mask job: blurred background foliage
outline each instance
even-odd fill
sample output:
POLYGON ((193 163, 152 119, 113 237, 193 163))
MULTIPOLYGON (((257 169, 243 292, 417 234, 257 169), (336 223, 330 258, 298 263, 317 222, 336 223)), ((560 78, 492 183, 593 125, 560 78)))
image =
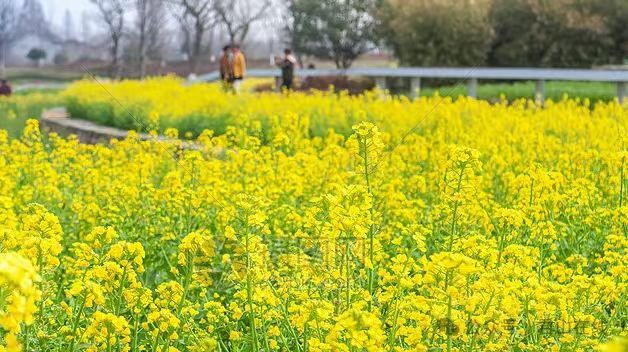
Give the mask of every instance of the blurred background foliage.
POLYGON ((401 65, 414 66, 468 66, 472 65, 538 67, 588 67, 607 64, 623 64, 628 58, 628 1, 621 0, 421 0, 382 0, 375 16, 379 21, 379 33, 382 40, 390 46, 401 65))

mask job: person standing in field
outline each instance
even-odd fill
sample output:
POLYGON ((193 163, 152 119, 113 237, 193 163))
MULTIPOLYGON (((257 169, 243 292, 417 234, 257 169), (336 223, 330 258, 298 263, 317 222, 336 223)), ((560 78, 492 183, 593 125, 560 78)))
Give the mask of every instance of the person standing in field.
POLYGON ((12 89, 11 87, 6 80, 2 79, 4 80, 0 80, 0 96, 10 96, 12 93, 12 89))
POLYGON ((292 89, 294 81, 294 71, 297 64, 297 60, 292 53, 291 49, 284 49, 284 58, 278 58, 276 61, 276 65, 281 69, 282 73, 282 80, 281 89, 290 90, 292 89))
POLYGON ((232 91, 233 74, 232 65, 232 60, 231 49, 229 45, 223 46, 223 51, 219 62, 220 68, 220 72, 221 80, 223 84, 223 89, 226 91, 232 91))
POLYGON ((239 93, 241 88, 240 88, 246 74, 246 60, 241 50, 240 49, 239 45, 232 45, 232 49, 233 57, 232 62, 233 84, 233 88, 237 94, 239 93))

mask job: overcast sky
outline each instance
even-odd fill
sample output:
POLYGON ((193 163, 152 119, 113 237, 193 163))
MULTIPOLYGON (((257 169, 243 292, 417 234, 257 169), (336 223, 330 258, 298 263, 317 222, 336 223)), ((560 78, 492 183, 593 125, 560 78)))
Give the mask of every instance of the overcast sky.
POLYGON ((89 0, 40 0, 50 21, 57 25, 62 24, 64 14, 66 10, 70 10, 74 19, 75 24, 80 20, 82 12, 86 10, 91 12, 93 9, 93 5, 89 4, 89 0))
MULTIPOLYGON (((95 6, 88 0, 40 0, 44 8, 47 18, 53 25, 58 33, 63 33, 65 11, 69 10, 72 16, 73 30, 75 35, 81 35, 83 13, 87 13, 91 32, 97 31, 101 23, 99 19, 98 12, 95 6)), ((276 16, 275 11, 271 9, 269 17, 265 20, 254 25, 249 34, 249 39, 254 38, 258 39, 261 38, 265 40, 276 35, 275 31, 268 31, 269 26, 273 28, 278 28, 283 25, 278 25, 275 21, 281 16, 276 16), (261 27, 266 30, 258 30, 261 27)))

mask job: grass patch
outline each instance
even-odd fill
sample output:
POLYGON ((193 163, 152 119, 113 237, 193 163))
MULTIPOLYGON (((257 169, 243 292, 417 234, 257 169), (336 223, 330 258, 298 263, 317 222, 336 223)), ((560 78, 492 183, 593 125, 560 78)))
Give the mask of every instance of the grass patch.
MULTIPOLYGON (((579 98, 583 99, 587 98, 592 101, 612 101, 616 96, 616 84, 608 82, 591 82, 569 81, 546 81, 545 86, 545 98, 553 100, 561 100, 565 95, 571 98, 579 98)), ((535 82, 530 81, 507 83, 478 83, 477 94, 479 99, 490 100, 497 100, 503 95, 509 100, 514 100, 524 98, 533 99, 535 94, 535 82)), ((421 96, 431 96, 437 92, 442 96, 447 96, 456 97, 467 94, 467 87, 466 82, 460 84, 435 88, 425 88, 421 90, 421 96)))
POLYGON ((56 106, 63 105, 64 101, 58 93, 58 91, 52 90, 45 90, 41 91, 33 91, 21 92, 10 97, 0 97, 0 130, 7 130, 10 137, 14 138, 20 136, 24 127, 26 120, 32 118, 39 119, 43 110, 49 108, 56 106))
POLYGON ((43 81, 64 82, 68 82, 80 79, 86 74, 84 72, 76 71, 66 71, 51 67, 34 68, 22 67, 17 68, 11 67, 6 69, 6 78, 14 84, 31 81, 43 81))

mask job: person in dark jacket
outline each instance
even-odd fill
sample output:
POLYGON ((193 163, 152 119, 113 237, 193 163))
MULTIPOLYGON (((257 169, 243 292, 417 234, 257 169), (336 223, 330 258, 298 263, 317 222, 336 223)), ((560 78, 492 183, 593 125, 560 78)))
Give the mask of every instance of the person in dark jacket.
POLYGON ((6 80, 0 80, 0 96, 10 96, 12 93, 12 89, 11 87, 6 80))
POLYGON ((284 58, 278 58, 276 61, 276 65, 281 69, 282 73, 282 78, 281 89, 291 90, 293 88, 294 78, 294 71, 297 65, 297 61, 292 53, 291 49, 284 49, 284 58))

